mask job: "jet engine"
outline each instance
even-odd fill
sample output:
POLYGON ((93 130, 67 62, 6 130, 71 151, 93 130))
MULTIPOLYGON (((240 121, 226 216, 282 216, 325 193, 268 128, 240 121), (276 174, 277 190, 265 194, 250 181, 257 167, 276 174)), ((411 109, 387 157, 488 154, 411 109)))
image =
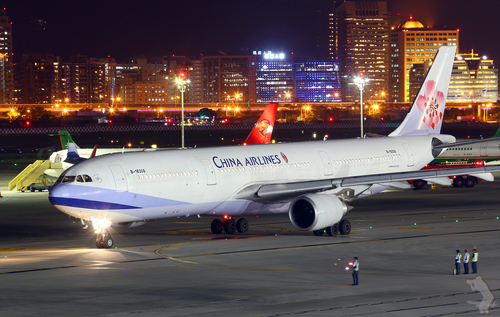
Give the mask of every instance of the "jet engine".
POLYGON ((306 194, 295 199, 291 204, 289 208, 289 217, 291 222, 297 229, 305 231, 313 231, 323 229, 338 223, 349 210, 348 206, 336 196, 325 194, 306 194))

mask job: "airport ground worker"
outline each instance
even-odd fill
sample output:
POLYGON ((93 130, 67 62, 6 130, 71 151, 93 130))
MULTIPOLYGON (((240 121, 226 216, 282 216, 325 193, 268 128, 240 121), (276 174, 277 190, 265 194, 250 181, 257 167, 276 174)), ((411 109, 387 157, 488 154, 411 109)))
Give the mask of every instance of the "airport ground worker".
POLYGON ((460 267, 461 259, 461 255, 459 250, 456 250, 457 253, 455 257, 455 275, 460 275, 460 267))
POLYGON ((469 274, 469 264, 470 256, 468 252, 468 249, 465 249, 464 258, 464 274, 469 274))
POLYGON ((359 269, 359 265, 358 258, 356 257, 354 257, 354 261, 352 265, 353 274, 352 272, 353 280, 353 284, 351 285, 358 285, 358 279, 359 269))
POLYGON ((478 256, 478 252, 475 246, 472 253, 472 267, 473 273, 477 273, 477 266, 478 256))

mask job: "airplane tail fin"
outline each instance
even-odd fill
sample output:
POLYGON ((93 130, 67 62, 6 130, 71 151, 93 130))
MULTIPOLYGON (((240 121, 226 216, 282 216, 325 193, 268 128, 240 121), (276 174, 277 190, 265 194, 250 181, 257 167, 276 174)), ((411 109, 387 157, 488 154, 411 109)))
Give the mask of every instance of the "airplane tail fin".
POLYGON ((72 143, 78 148, 72 139, 72 138, 69 132, 65 130, 60 130, 59 133, 61 144, 61 146, 63 150, 67 150, 68 148, 68 144, 71 143, 72 143))
POLYGON ((251 132, 243 144, 245 145, 270 143, 275 122, 278 105, 277 103, 269 103, 262 115, 258 120, 251 132))
POLYGON ((498 128, 498 129, 492 137, 500 137, 500 128, 498 128))
POLYGON ((420 135, 435 134, 440 133, 444 115, 445 106, 449 83, 452 71, 456 48, 455 46, 444 46, 439 49, 431 67, 428 72, 415 99, 409 112, 400 126, 388 136, 420 135))

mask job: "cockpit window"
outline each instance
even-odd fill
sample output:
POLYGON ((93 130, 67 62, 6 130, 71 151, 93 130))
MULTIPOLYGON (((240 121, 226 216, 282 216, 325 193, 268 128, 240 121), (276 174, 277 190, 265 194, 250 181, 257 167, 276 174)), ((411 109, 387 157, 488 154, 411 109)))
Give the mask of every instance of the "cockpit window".
POLYGON ((87 182, 92 182, 92 178, 88 175, 84 174, 82 176, 86 183, 87 182))
POLYGON ((62 182, 65 183, 74 182, 75 180, 75 176, 65 176, 62 182))
POLYGON ((76 178, 76 181, 79 182, 84 182, 83 177, 80 175, 79 174, 76 178))

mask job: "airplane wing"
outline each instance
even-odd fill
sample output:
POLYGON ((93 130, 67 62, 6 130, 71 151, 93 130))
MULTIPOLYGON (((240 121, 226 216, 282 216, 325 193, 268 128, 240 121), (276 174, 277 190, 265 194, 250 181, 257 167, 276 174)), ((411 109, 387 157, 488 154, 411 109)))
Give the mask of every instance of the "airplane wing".
POLYGON ((237 192, 231 199, 244 199, 256 201, 282 200, 288 197, 295 197, 298 195, 335 189, 340 187, 346 188, 363 185, 386 184, 396 183, 410 180, 421 179, 431 180, 434 179, 438 180, 444 177, 459 175, 477 175, 479 178, 482 174, 485 180, 493 180, 491 173, 500 171, 500 165, 491 165, 489 166, 454 168, 448 168, 429 170, 423 170, 407 172, 378 174, 350 177, 312 181, 269 184, 255 184, 247 187, 237 192))

